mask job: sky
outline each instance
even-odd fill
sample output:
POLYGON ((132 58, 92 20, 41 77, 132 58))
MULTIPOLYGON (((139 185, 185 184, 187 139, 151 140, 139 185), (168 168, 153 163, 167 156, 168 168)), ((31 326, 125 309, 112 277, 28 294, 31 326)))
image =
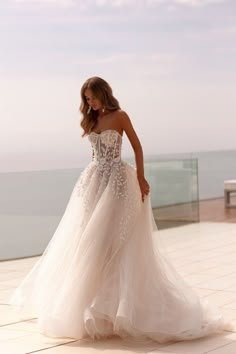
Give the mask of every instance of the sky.
MULTIPOLYGON (((236 0, 230 0, 5 0, 0 2, 0 118, 1 122, 0 137, 0 172, 83 167, 91 160, 91 149, 88 139, 81 136, 79 105, 81 84, 90 76, 99 76, 108 81, 121 106, 128 114, 143 146, 144 156, 221 150, 236 149, 236 107, 235 102, 236 80, 236 0)), ((125 136, 123 142, 123 158, 134 155, 128 140, 125 136)))

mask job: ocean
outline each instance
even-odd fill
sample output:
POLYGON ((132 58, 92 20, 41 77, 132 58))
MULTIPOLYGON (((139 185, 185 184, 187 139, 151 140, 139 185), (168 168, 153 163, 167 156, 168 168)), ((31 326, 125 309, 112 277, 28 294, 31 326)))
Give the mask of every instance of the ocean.
MULTIPOLYGON (((0 260, 32 256, 41 254, 51 238, 63 214, 73 188, 84 166, 76 168, 66 169, 31 171, 11 172, 0 173, 0 248, 0 260)), ((236 179, 236 150, 229 150, 225 151, 199 152, 186 154, 145 156, 145 175, 151 186, 151 199, 153 208, 175 204, 196 202, 200 200, 223 197, 224 193, 223 185, 225 179, 236 179)), ((135 159, 124 159, 133 165, 135 159)))

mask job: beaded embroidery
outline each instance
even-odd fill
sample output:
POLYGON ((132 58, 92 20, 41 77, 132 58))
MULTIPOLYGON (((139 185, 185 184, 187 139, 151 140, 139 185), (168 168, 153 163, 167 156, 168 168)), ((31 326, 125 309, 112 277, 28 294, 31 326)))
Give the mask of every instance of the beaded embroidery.
POLYGON ((91 143, 93 152, 93 158, 89 165, 85 168, 80 177, 77 186, 78 195, 81 199, 86 213, 86 217, 83 222, 85 225, 104 192, 112 193, 114 199, 114 203, 121 203, 120 206, 125 212, 118 216, 117 214, 116 226, 119 236, 119 242, 121 246, 129 235, 134 225, 141 200, 141 196, 136 175, 132 167, 125 162, 121 160, 121 156, 122 136, 115 130, 106 130, 100 134, 92 133, 88 136, 91 143), (135 185, 137 189, 136 189, 135 193, 132 192, 135 185), (131 173, 132 177, 127 175, 127 173, 131 173), (132 188, 129 186, 132 182, 132 188))

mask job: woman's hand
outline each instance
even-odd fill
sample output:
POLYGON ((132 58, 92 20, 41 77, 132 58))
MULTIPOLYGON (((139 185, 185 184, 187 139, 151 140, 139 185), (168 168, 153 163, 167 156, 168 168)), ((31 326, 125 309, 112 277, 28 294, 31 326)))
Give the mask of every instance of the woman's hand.
POLYGON ((141 177, 138 176, 138 180, 141 192, 142 200, 144 203, 144 196, 149 194, 150 188, 149 184, 148 183, 144 177, 143 176, 141 177))

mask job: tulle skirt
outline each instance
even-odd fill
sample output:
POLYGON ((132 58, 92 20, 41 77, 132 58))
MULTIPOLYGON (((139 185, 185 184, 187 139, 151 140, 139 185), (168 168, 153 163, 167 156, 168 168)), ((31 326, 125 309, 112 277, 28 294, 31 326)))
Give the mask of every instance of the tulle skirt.
POLYGON ((16 310, 21 318, 36 317, 39 330, 44 335, 54 337, 65 337, 81 339, 88 337, 96 339, 117 335, 123 339, 131 339, 143 341, 150 339, 161 343, 173 340, 187 340, 204 336, 231 328, 230 324, 225 322, 218 309, 199 297, 188 285, 176 271, 158 245, 158 231, 154 220, 149 196, 142 202, 135 168, 123 161, 104 168, 99 165, 96 161, 92 161, 81 174, 75 185, 61 220, 45 251, 12 295, 9 302, 16 310))

